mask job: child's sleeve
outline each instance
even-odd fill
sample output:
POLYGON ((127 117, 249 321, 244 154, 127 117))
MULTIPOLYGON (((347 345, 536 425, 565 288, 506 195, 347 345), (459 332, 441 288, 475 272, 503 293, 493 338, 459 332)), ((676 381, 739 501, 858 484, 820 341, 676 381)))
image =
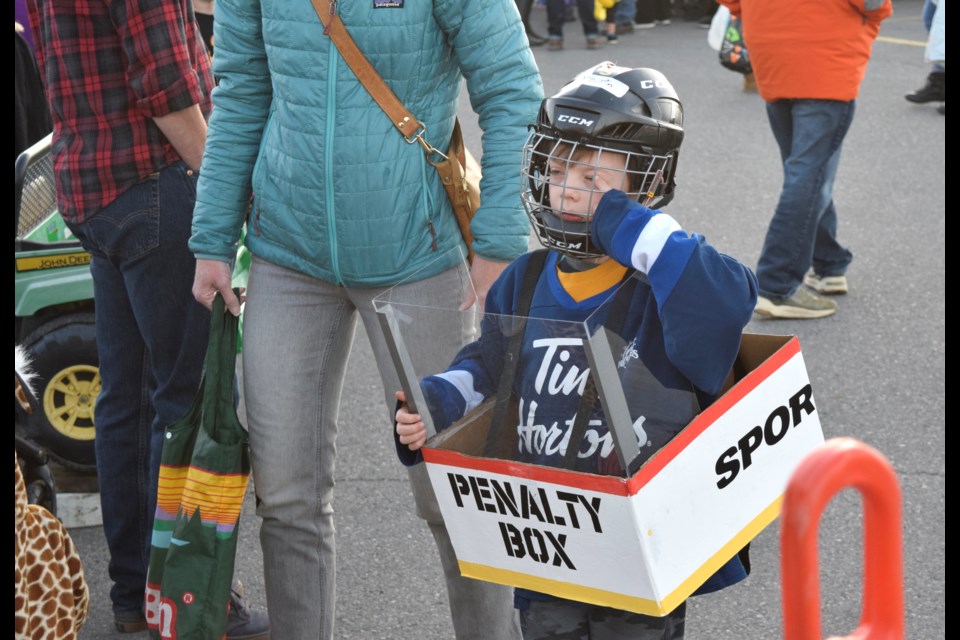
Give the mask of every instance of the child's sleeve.
MULTIPOLYGON (((456 386, 444 379, 444 374, 432 375, 421 380, 420 385, 429 413, 435 427, 438 432, 447 428, 466 413, 464 409, 465 404, 456 386)), ((422 461, 421 451, 412 451, 404 444, 400 442, 395 423, 393 433, 395 445, 398 457, 404 466, 411 466, 422 461)), ((424 408, 417 408, 423 414, 424 408)), ((402 405, 398 401, 397 410, 402 405)))
POLYGON ((712 395, 718 393, 736 357, 743 329, 749 323, 756 303, 758 286, 754 273, 734 258, 720 253, 699 234, 688 234, 669 214, 646 208, 619 191, 611 190, 600 201, 591 226, 593 242, 616 261, 646 274, 655 298, 669 360, 698 388, 712 395))

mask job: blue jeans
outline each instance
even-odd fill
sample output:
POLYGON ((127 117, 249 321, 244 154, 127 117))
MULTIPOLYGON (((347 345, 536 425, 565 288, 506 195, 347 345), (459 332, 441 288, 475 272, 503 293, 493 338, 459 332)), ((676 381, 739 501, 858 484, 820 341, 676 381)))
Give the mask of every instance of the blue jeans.
POLYGON ((187 412, 198 388, 209 334, 209 312, 195 301, 191 292, 196 261, 188 249, 197 178, 182 162, 170 166, 136 184, 103 209, 71 229, 92 256, 97 342, 102 387, 95 409, 96 434, 95 445, 104 531, 110 555, 111 598, 115 612, 142 610, 164 429, 187 412))
MULTIPOLYGON (((925 0, 921 14, 922 19, 926 32, 929 34, 931 30, 933 21, 937 6, 933 0, 925 0)), ((945 72, 945 65, 938 63, 933 63, 931 66, 931 72, 945 72)))
MULTIPOLYGON (((396 401, 392 392, 401 388, 372 301, 387 288, 345 288, 254 257, 251 265, 244 316, 243 353, 245 403, 250 434, 251 460, 264 561, 265 585, 272 637, 285 640, 332 640, 336 591, 336 553, 334 515, 335 465, 341 394, 348 360, 358 319, 364 323, 383 385, 383 399, 369 398, 370 402, 383 402, 383 420, 373 425, 343 423, 344 428, 368 430, 371 441, 391 442, 396 401)), ((418 515, 426 521, 437 545, 446 582, 455 635, 458 640, 520 640, 519 616, 513 607, 512 588, 462 577, 453 549, 423 463, 408 470, 418 515)), ((474 325, 462 315, 434 314, 423 332, 426 342, 406 346, 419 363, 417 371, 442 371, 460 348, 474 337, 474 325)), ((397 298, 428 308, 455 308, 462 296, 462 282, 455 268, 429 278, 396 287, 397 298)), ((396 552, 412 552, 398 541, 396 552)), ((429 550, 416 550, 428 562, 429 550)))
POLYGON ((842 143, 852 121, 855 109, 855 101, 846 102, 814 99, 786 99, 767 103, 767 113, 771 128, 780 150, 783 167, 783 184, 776 210, 768 228, 756 271, 759 283, 759 295, 778 300, 792 296, 801 284, 806 272, 811 266, 819 276, 843 275, 853 258, 852 253, 837 241, 837 216, 832 193, 840 158, 842 143))
POLYGON ((636 4, 637 0, 619 0, 613 9, 615 22, 618 24, 629 24, 632 26, 635 20, 637 11, 636 4))
MULTIPOLYGON (((565 0, 547 0, 548 35, 554 38, 562 38, 566 5, 565 0)), ((575 0, 584 35, 588 37, 597 36, 599 29, 598 24, 594 16, 594 0, 575 0)))

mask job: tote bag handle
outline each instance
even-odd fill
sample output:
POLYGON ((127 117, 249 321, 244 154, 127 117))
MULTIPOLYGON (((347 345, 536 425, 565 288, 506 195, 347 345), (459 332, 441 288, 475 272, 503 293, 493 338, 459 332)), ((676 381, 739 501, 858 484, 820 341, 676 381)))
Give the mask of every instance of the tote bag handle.
POLYGON ((207 353, 205 359, 203 379, 201 383, 203 390, 203 412, 207 419, 203 420, 204 426, 213 426, 212 439, 225 444, 233 439, 229 437, 232 432, 242 435, 242 428, 237 417, 234 402, 234 386, 236 358, 239 330, 239 317, 227 311, 223 297, 218 293, 215 298, 212 307, 210 333, 207 353))

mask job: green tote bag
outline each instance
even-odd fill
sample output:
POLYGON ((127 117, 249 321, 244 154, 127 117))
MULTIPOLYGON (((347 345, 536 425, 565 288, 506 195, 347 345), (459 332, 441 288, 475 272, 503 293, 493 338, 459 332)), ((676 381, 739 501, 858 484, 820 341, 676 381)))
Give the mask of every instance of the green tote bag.
POLYGON ((151 638, 166 640, 217 640, 224 637, 237 543, 239 518, 250 472, 248 437, 237 416, 234 401, 234 381, 239 319, 226 311, 222 296, 217 295, 213 305, 209 342, 201 384, 193 404, 187 414, 165 430, 145 602, 146 616, 151 638))

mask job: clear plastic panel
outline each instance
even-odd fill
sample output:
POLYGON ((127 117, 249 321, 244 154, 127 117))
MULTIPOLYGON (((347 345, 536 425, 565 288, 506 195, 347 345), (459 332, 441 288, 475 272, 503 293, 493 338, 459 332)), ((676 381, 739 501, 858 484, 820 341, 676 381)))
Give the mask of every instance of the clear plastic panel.
MULTIPOLYGON (((642 361, 633 336, 620 336, 621 328, 604 326, 615 317, 623 327, 632 324, 612 310, 617 294, 581 321, 483 314, 478 340, 449 355, 450 368, 445 372, 424 370, 417 360, 417 347, 432 339, 425 331, 436 314, 471 314, 456 307, 438 308, 409 304, 392 288, 374 301, 411 409, 421 415, 428 430, 428 447, 455 449, 465 454, 524 462, 604 475, 630 475, 689 423, 699 410, 693 388, 676 389, 664 387, 642 361), (425 395, 419 383, 426 377, 436 375, 430 388, 436 392, 425 395), (465 406, 465 415, 449 415, 451 405, 465 406), (590 417, 586 424, 577 425, 576 415, 583 410, 590 417), (570 437, 579 444, 568 455, 570 437), (437 401, 452 394, 457 402, 437 401)), ((465 264, 461 268, 469 284, 469 272, 465 264)))

